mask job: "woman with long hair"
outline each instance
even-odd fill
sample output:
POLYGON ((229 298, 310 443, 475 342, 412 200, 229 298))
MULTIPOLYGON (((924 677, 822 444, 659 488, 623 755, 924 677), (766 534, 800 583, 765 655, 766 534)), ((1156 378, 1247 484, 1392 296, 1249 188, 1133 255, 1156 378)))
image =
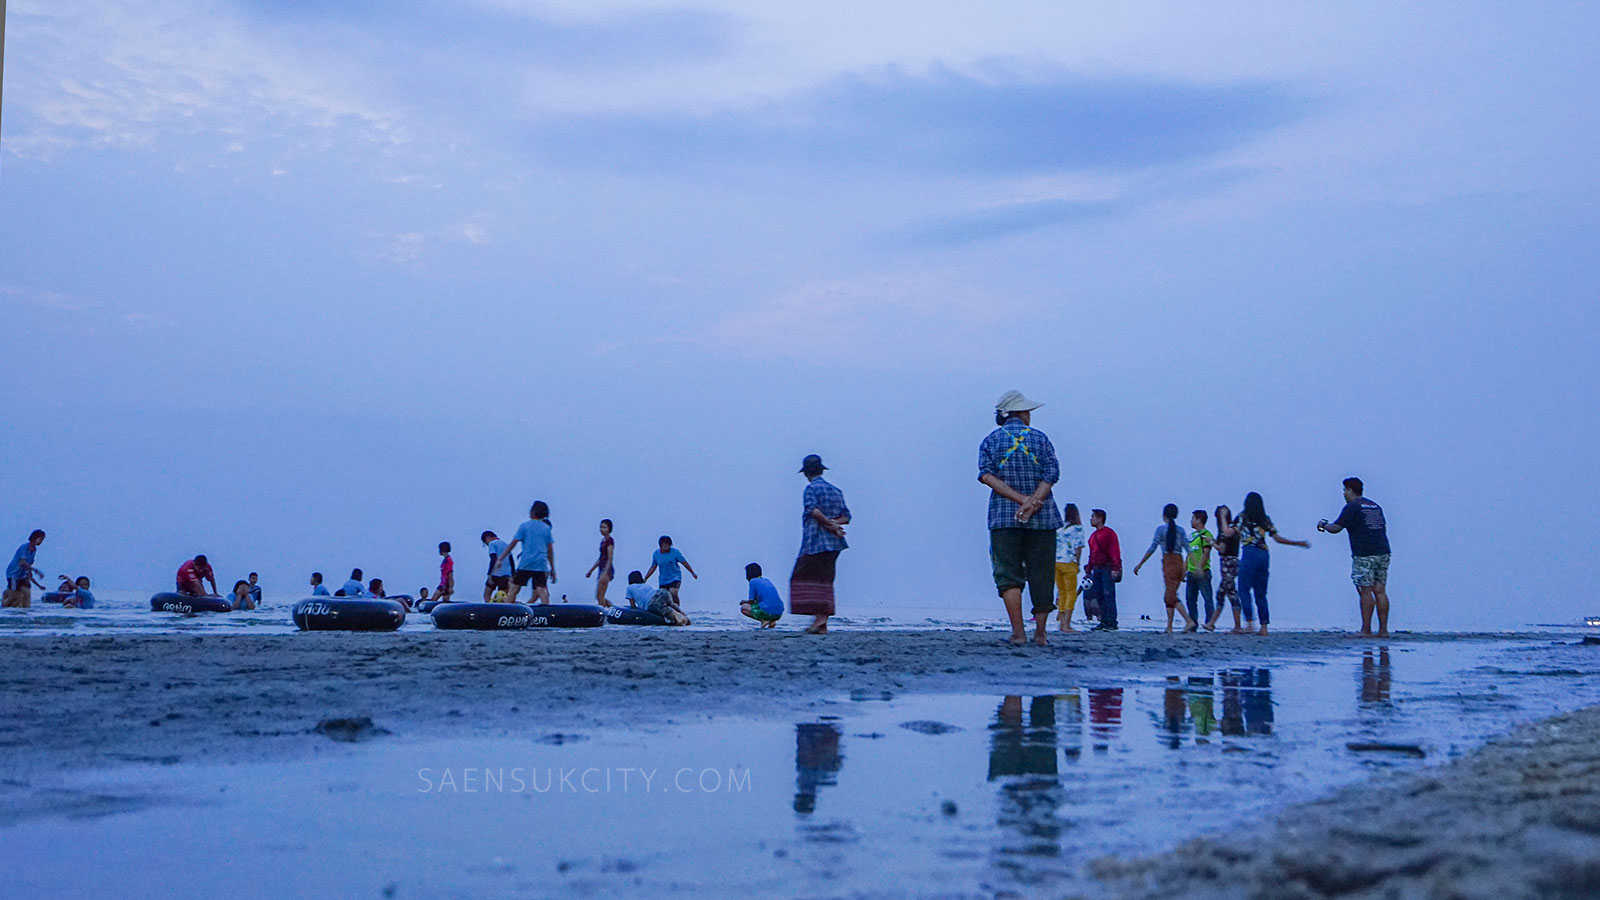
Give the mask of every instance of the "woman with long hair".
MULTIPOLYGON (((1218 528, 1215 544, 1218 553, 1220 573, 1215 610, 1206 623, 1208 631, 1215 629, 1216 621, 1221 615, 1225 605, 1231 606, 1235 625, 1230 633, 1237 634, 1247 633, 1241 622, 1241 602, 1237 587, 1240 538, 1229 507, 1220 504, 1213 513, 1218 528)), ((1253 607, 1245 611, 1245 621, 1251 623, 1253 631, 1254 613, 1253 607)))
POLYGON ((1267 542, 1269 537, 1277 543, 1305 548, 1310 548, 1310 541, 1285 538, 1278 533, 1265 509, 1263 497, 1258 492, 1250 492, 1246 497, 1237 525, 1241 548, 1238 575, 1238 589, 1247 617, 1253 601, 1260 622, 1259 635, 1267 635, 1270 620, 1267 599, 1270 558, 1267 542))
POLYGON ((1186 567, 1184 553, 1188 547, 1188 537, 1182 526, 1176 522, 1180 510, 1176 504, 1168 503, 1162 511, 1163 522, 1155 531, 1150 545, 1141 561, 1135 566, 1134 575, 1138 575, 1143 565, 1159 550, 1161 555, 1164 590, 1164 602, 1167 613, 1167 633, 1172 633, 1174 613, 1183 618, 1185 624, 1184 633, 1191 633, 1198 629, 1198 623, 1189 615, 1180 602, 1178 591, 1183 582, 1186 567))

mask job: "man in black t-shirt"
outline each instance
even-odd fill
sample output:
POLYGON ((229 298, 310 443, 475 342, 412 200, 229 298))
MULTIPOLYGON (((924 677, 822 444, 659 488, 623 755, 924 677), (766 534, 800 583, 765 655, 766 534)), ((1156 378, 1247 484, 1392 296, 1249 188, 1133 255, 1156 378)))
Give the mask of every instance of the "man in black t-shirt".
POLYGON ((1331 523, 1326 520, 1319 521, 1318 530, 1330 533, 1348 531, 1352 557, 1352 579, 1358 592, 1362 619, 1361 635, 1372 635, 1372 618, 1375 611, 1378 618, 1378 636, 1388 636, 1389 600, 1386 593, 1386 583, 1390 560, 1390 546, 1387 538, 1385 517, 1381 506, 1363 496, 1364 485, 1360 478, 1350 477, 1343 481, 1346 504, 1337 519, 1331 523))

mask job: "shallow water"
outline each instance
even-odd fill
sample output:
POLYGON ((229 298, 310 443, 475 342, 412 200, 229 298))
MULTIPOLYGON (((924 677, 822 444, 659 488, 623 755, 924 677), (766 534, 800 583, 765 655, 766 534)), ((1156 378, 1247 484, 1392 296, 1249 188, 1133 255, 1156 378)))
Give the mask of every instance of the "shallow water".
POLYGON ((640 730, 541 731, 493 740, 413 741, 400 732, 357 743, 318 742, 296 762, 151 765, 82 773, 50 786, 49 802, 0 826, 14 875, 0 880, 0 893, 28 897, 209 895, 234 897, 705 896, 986 896, 1084 891, 1083 866, 1100 855, 1157 852, 1197 833, 1224 834, 1298 800, 1313 798, 1379 769, 1437 765, 1520 722, 1600 701, 1600 648, 1522 641, 1407 646, 1216 669, 1183 659, 1153 678, 1084 677, 1045 694, 842 696, 796 722, 756 716, 672 724, 640 730), (1352 752, 1349 742, 1413 744, 1426 756, 1352 752))

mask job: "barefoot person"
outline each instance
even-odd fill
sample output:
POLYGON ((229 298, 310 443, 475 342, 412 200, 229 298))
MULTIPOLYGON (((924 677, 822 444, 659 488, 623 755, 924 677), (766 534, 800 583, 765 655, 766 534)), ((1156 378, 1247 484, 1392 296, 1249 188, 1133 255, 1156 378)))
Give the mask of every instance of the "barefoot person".
POLYGON ((1242 605, 1248 618, 1252 602, 1259 617, 1260 627, 1257 635, 1267 635, 1270 618, 1267 602, 1270 558, 1267 542, 1268 538, 1280 544, 1305 548, 1311 547, 1309 541, 1288 539, 1279 534, 1265 510, 1263 497, 1258 492, 1250 492, 1246 497, 1241 515, 1237 523, 1241 544, 1241 553, 1238 579, 1242 605))
POLYGON ((658 584, 659 588, 668 591, 672 598, 673 605, 681 609, 679 594, 682 583, 682 570, 687 570, 691 576, 698 580, 698 576, 682 553, 673 546, 672 537, 663 534, 658 540, 658 550, 653 553, 651 565, 645 574, 646 580, 659 569, 658 584))
POLYGON ((1138 575, 1143 565, 1159 549, 1162 554, 1161 560, 1164 586, 1163 598, 1166 609, 1166 633, 1172 633, 1174 614, 1182 617, 1185 623, 1184 634, 1198 630, 1198 624, 1182 606, 1179 596, 1179 589, 1184 579, 1185 567, 1184 555, 1188 548, 1188 537, 1182 526, 1176 522, 1180 510, 1176 504, 1169 503, 1162 509, 1163 523, 1156 528, 1150 545, 1145 555, 1135 567, 1134 574, 1138 575))
POLYGON ((512 568, 512 560, 505 555, 509 545, 498 537, 495 532, 485 530, 480 537, 489 554, 489 561, 483 595, 484 602, 492 602, 497 591, 509 595, 512 568))
POLYGON ((1205 622, 1208 631, 1214 630, 1214 619, 1215 615, 1210 560, 1215 537, 1206 527, 1209 517, 1204 509, 1196 509, 1191 514, 1190 535, 1187 560, 1185 604, 1191 619, 1205 622), (1203 616, 1197 601, 1202 597, 1204 601, 1203 616))
POLYGON ((800 473, 809 481, 803 493, 802 543, 790 581, 790 609, 797 615, 813 615, 813 622, 806 630, 806 634, 826 634, 829 620, 835 611, 835 585, 837 556, 847 547, 844 526, 851 522, 851 514, 841 491, 822 477, 827 468, 818 454, 804 456, 800 473))
POLYGON ((1080 589, 1079 580, 1083 552, 1087 543, 1078 508, 1075 503, 1067 503, 1062 508, 1065 525, 1057 532, 1055 572, 1059 629, 1063 632, 1074 632, 1071 621, 1080 589))
POLYGON ((983 440, 979 452, 979 481, 992 489, 987 512, 992 570, 996 587, 1005 605, 1012 629, 1010 641, 1016 647, 1027 641, 1021 605, 1022 587, 1028 587, 1035 624, 1035 643, 1044 647, 1049 616, 1054 606, 1052 594, 1055 564, 1055 533, 1064 524, 1051 492, 1060 477, 1059 465, 1053 446, 1044 433, 1031 427, 1031 412, 1043 405, 1014 390, 1001 395, 995 406, 996 429, 983 440))
POLYGON ((7 608, 30 608, 32 588, 37 585, 42 592, 46 587, 38 582, 34 566, 37 551, 44 541, 46 535, 44 531, 35 529, 30 535, 27 541, 20 545, 6 569, 6 588, 0 604, 7 608))
POLYGON ((511 587, 508 597, 509 602, 515 602, 523 585, 530 585, 532 603, 546 604, 550 603, 549 584, 556 581, 552 526, 550 522, 548 505, 541 500, 533 503, 530 509, 530 518, 519 526, 514 538, 497 559, 497 563, 507 560, 520 544, 523 550, 511 579, 511 587))
POLYGON ((608 587, 615 575, 614 564, 614 551, 615 543, 612 537, 613 522, 609 518, 601 520, 599 527, 601 536, 597 561, 586 573, 585 578, 598 574, 596 589, 596 599, 599 606, 606 607, 612 606, 606 596, 608 587))
POLYGON ((218 596, 218 590, 213 570, 204 554, 200 554, 182 564, 176 575, 176 583, 177 593, 188 596, 218 596), (206 594, 204 582, 210 582, 210 595, 206 594))
POLYGON ((1381 506, 1363 496, 1364 486, 1361 478, 1351 477, 1344 480, 1343 489, 1346 504, 1335 521, 1321 520, 1317 530, 1335 534, 1348 530, 1352 559, 1352 579, 1358 592, 1362 622, 1361 635, 1372 635, 1372 619, 1375 611, 1378 619, 1378 636, 1388 636, 1389 600, 1385 589, 1390 560, 1390 546, 1387 538, 1385 517, 1381 506))
MULTIPOLYGON (((1235 625, 1230 634, 1242 634, 1246 632, 1241 621, 1241 602, 1237 587, 1240 538, 1229 507, 1221 504, 1214 510, 1217 532, 1215 543, 1219 564, 1219 576, 1215 611, 1208 616, 1207 629, 1212 631, 1225 606, 1231 606, 1235 625)), ((1253 609, 1246 612, 1247 620, 1253 622, 1253 609)))
POLYGON ((741 614, 758 622, 762 628, 773 628, 784 613, 783 603, 774 584, 763 575, 762 567, 756 563, 750 563, 744 568, 749 586, 748 598, 740 604, 741 614))

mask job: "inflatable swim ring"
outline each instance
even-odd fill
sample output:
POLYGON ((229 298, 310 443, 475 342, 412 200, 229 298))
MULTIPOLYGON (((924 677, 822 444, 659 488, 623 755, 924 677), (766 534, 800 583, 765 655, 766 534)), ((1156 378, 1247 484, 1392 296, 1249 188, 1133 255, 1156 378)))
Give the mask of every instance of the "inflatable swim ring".
POLYGON ((642 609, 623 607, 611 607, 602 609, 608 625, 663 626, 669 624, 666 619, 655 613, 642 609))
POLYGON ((50 591, 42 594, 40 597, 42 603, 62 604, 70 594, 56 591, 50 591))
POLYGON ((531 612, 528 627, 571 628, 597 627, 605 624, 606 618, 604 608, 594 605, 564 604, 528 604, 531 612))
POLYGON ((447 630, 520 630, 528 627, 533 610, 524 604, 450 602, 437 604, 433 609, 432 617, 436 627, 447 630))
POLYGON ((376 598, 345 598, 313 597, 300 601, 294 605, 291 612, 294 623, 301 630, 376 631, 395 631, 405 622, 406 614, 403 606, 398 601, 376 598))
POLYGON ((169 592, 162 592, 151 596, 151 611, 161 611, 172 612, 184 615, 190 615, 201 612, 230 612, 234 610, 229 602, 218 597, 185 595, 169 592))

